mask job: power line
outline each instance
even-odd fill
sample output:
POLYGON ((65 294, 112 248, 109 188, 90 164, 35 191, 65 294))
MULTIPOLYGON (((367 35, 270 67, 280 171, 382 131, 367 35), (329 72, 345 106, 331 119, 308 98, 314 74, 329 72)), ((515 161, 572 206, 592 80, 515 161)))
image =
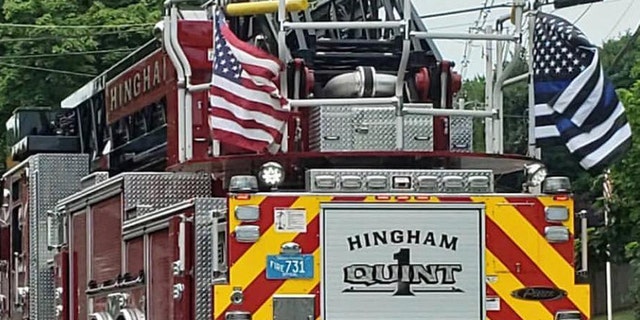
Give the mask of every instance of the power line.
POLYGON ((587 8, 583 11, 579 17, 577 17, 577 19, 573 21, 574 26, 579 20, 581 20, 582 16, 583 18, 585 14, 589 11, 593 4, 592 2, 591 4, 589 4, 587 8))
POLYGON ((607 36, 602 39, 608 39, 615 29, 623 19, 630 10, 630 8, 638 1, 636 0, 630 0, 628 5, 625 10, 624 10, 622 15, 618 19, 607 35, 607 36))
POLYGON ((155 23, 126 24, 114 25, 46 25, 26 24, 4 23, 0 23, 0 27, 9 27, 32 28, 42 28, 65 29, 101 29, 116 28, 137 27, 155 25, 155 23))
POLYGON ((485 1, 485 6, 481 7, 468 8, 459 10, 442 12, 433 14, 423 15, 420 16, 422 19, 438 17, 458 14, 471 12, 488 10, 496 8, 509 8, 512 6, 510 3, 506 3, 494 5, 492 0, 492 5, 487 5, 487 1, 485 1))
POLYGON ((143 28, 138 29, 132 29, 115 31, 99 32, 93 32, 89 34, 78 35, 60 36, 35 37, 13 38, 0 38, 0 43, 15 42, 39 41, 64 39, 81 38, 93 36, 98 36, 118 34, 139 32, 144 31, 149 29, 143 28))
POLYGON ((125 48, 123 49, 117 49, 101 50, 87 51, 65 52, 46 54, 19 55, 0 56, 0 60, 9 59, 18 59, 39 58, 53 57, 70 56, 85 55, 98 54, 103 54, 121 52, 131 52, 137 49, 135 48, 125 48))
POLYGON ((96 76, 94 75, 85 73, 81 73, 63 70, 54 69, 46 68, 31 66, 16 64, 0 62, 0 66, 3 66, 12 68, 25 69, 55 73, 62 74, 79 76, 92 78, 96 76))

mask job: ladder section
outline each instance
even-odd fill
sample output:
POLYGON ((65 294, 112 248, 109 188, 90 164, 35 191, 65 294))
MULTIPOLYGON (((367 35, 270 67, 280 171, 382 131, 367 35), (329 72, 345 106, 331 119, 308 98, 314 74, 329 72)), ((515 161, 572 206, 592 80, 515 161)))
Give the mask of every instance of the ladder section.
MULTIPOLYGON (((298 87, 289 88, 297 82, 287 78, 292 75, 285 72, 281 78, 282 93, 291 98, 290 105, 296 112, 308 107, 309 123, 308 133, 310 151, 434 151, 473 151, 473 117, 496 119, 494 110, 452 110, 452 92, 451 65, 438 60, 433 52, 436 48, 420 46, 422 40, 431 38, 422 25, 413 20, 417 15, 410 0, 382 0, 320 1, 311 12, 286 14, 284 0, 280 0, 277 18, 279 56, 281 60, 300 59, 313 71, 314 83, 312 92, 305 98, 300 97, 298 87), (295 34, 294 41, 287 37, 295 34)), ((288 152, 288 146, 283 143, 282 152, 288 152)), ((446 34, 435 34, 436 38, 449 36, 446 34)))

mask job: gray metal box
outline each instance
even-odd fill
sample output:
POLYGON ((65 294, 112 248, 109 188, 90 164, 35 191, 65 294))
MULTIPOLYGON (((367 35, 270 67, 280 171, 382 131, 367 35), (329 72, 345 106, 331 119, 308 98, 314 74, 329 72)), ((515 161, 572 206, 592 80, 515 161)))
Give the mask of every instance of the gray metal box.
MULTIPOLYGON (((312 109, 310 120, 310 150, 317 151, 390 151, 396 150, 396 114, 394 106, 382 107, 330 107, 323 106, 312 109)), ((433 117, 429 115, 412 115, 403 115, 403 150, 410 151, 433 151, 433 117)), ((449 116, 450 150, 458 152, 473 152, 473 118, 466 116, 449 116)))
POLYGON ((273 320, 306 320, 315 318, 315 295, 274 295, 273 300, 273 320))
MULTIPOLYGON (((396 150, 396 131, 400 129, 396 124, 396 111, 394 106, 363 107, 332 107, 322 106, 312 109, 310 119, 310 149, 314 151, 391 151, 396 150)), ((403 133, 404 140, 403 150, 422 151, 433 151, 433 117, 428 115, 407 115, 403 117, 403 133)))
POLYGON ((450 124, 450 150, 460 152, 473 152, 473 118, 468 116, 449 116, 450 124))

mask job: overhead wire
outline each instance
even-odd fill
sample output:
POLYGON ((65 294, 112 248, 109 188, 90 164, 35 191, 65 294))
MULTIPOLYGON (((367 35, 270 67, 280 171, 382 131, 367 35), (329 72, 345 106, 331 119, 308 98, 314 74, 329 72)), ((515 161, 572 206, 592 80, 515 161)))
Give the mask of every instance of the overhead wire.
POLYGON ((150 30, 146 28, 140 28, 138 29, 133 29, 113 31, 101 32, 94 32, 89 34, 75 35, 56 36, 36 37, 9 38, 0 38, 0 43, 15 42, 40 41, 50 40, 67 39, 82 38, 94 36, 99 36, 129 33, 148 31, 150 30))
POLYGON ((0 23, 0 28, 5 27, 28 28, 43 28, 66 29, 104 29, 115 28, 138 27, 155 25, 155 23, 148 23, 130 24, 108 25, 49 25, 27 24, 5 23, 0 23))
MULTIPOLYGON (((485 0, 482 8, 479 12, 478 18, 474 21, 474 27, 471 27, 469 31, 474 30, 476 35, 483 28, 486 23, 487 18, 490 12, 488 8, 494 6, 495 0, 491 0, 491 4, 489 4, 489 0, 485 0)), ((471 48, 472 40, 468 40, 465 44, 463 55, 461 62, 462 65, 461 70, 461 75, 463 79, 466 75, 467 68, 470 62, 469 57, 471 53, 471 48)))
POLYGON ((0 66, 3 66, 11 68, 27 69, 31 70, 42 71, 53 73, 63 74, 70 75, 86 77, 92 78, 96 76, 96 75, 86 73, 82 73, 70 71, 55 69, 32 66, 31 66, 19 64, 0 62, 0 66))
POLYGON ((618 26, 625 16, 630 12, 630 8, 638 1, 636 0, 629 0, 629 3, 625 9, 622 14, 617 20, 613 27, 612 27, 608 33, 603 39, 604 40, 608 39, 610 36, 618 26))
POLYGON ((120 49, 95 50, 84 51, 66 52, 44 54, 17 55, 0 56, 0 60, 9 59, 17 59, 40 58, 55 57, 70 56, 87 55, 100 54, 104 54, 122 52, 131 52, 136 50, 138 48, 124 48, 120 49))
POLYGON ((574 25, 581 20, 584 16, 591 8, 593 4, 592 2, 591 4, 589 4, 587 8, 581 13, 581 15, 576 18, 573 22, 574 25))

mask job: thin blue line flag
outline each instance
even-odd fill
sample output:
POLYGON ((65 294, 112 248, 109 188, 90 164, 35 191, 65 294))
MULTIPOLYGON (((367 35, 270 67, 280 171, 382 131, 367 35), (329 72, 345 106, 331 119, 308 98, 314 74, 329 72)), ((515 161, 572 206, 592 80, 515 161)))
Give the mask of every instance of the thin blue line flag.
POLYGON ((624 106, 619 100, 612 82, 606 77, 600 64, 598 48, 592 44, 578 28, 562 18, 550 14, 539 12, 536 16, 532 53, 533 57, 535 112, 535 135, 537 145, 542 146, 563 143, 584 169, 593 172, 601 171, 615 162, 631 148, 631 128, 626 118, 624 106))

